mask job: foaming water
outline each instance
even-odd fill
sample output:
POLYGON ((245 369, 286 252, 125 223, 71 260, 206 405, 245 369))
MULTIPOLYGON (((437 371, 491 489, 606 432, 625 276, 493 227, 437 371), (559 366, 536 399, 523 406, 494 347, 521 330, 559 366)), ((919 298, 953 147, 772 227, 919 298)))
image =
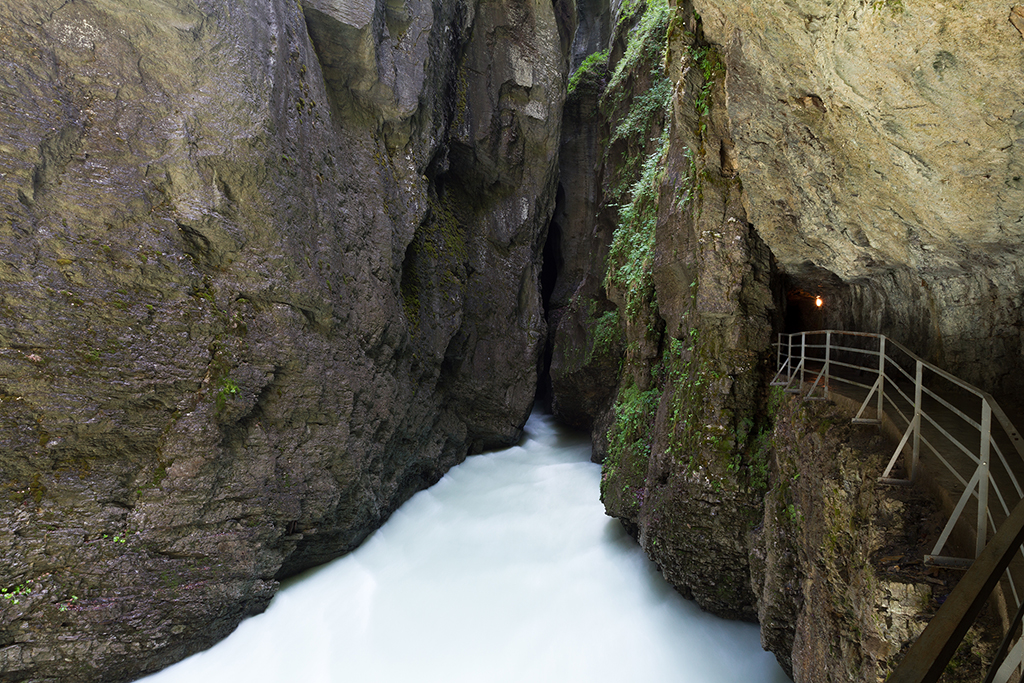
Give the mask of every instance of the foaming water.
POLYGON ((247 620, 225 641, 147 679, 146 683, 264 683, 424 683, 583 682, 784 683, 789 681, 771 655, 761 650, 757 626, 717 619, 679 597, 616 522, 605 516, 599 497, 600 467, 589 462, 590 444, 561 434, 548 417, 533 416, 522 446, 469 458, 430 489, 417 494, 355 552, 312 572, 278 593, 265 613, 247 620))

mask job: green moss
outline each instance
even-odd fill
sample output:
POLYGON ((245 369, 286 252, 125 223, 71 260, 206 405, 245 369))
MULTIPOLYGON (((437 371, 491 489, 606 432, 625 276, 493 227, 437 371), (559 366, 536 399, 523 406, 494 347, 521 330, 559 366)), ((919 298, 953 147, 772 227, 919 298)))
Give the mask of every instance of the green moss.
MULTIPOLYGON (((707 350, 701 343, 699 332, 693 327, 686 341, 673 339, 669 345, 666 360, 672 387, 671 410, 671 423, 667 451, 690 471, 697 467, 710 464, 702 460, 701 455, 710 446, 715 450, 732 450, 731 445, 726 443, 721 432, 708 426, 707 410, 709 402, 708 389, 721 379, 721 374, 707 350)), ((727 469, 734 469, 731 460, 726 465, 727 469)))
MULTIPOLYGON (((629 324, 638 324, 647 310, 656 313, 652 266, 660 191, 669 139, 668 126, 671 116, 672 84, 665 74, 663 62, 668 28, 672 12, 666 0, 637 1, 625 4, 620 11, 619 34, 632 25, 624 53, 616 64, 601 104, 604 115, 612 124, 607 149, 622 157, 610 177, 608 199, 619 206, 619 219, 609 252, 605 286, 622 290, 626 303, 625 318, 629 324)), ((655 324, 657 315, 647 317, 649 324, 655 324)))
POLYGON ((161 572, 160 577, 161 581, 165 588, 172 590, 176 589, 183 583, 183 579, 177 572, 168 569, 161 572))
POLYGON ((780 386, 771 386, 768 391, 767 399, 765 408, 768 419, 774 423, 777 418, 785 397, 785 390, 780 386))
POLYGON ((609 432, 609 453, 622 453, 627 449, 649 451, 652 442, 654 417, 662 391, 656 387, 643 391, 633 383, 620 391, 615 407, 616 418, 609 432))
POLYGON ((668 32, 672 11, 665 0, 637 0, 620 9, 620 22, 617 32, 622 35, 630 25, 625 52, 616 63, 601 100, 601 111, 609 122, 611 133, 606 146, 606 155, 616 154, 621 156, 621 163, 613 167, 614 173, 609 182, 610 202, 626 203, 630 189, 639 176, 643 162, 648 155, 652 136, 670 120, 672 84, 665 74, 664 63, 668 32))
POLYGON ((871 7, 873 11, 880 12, 884 10, 888 10, 892 17, 897 17, 901 15, 905 12, 905 6, 903 0, 873 0, 871 7))
POLYGON ((702 341, 700 332, 693 328, 685 341, 672 339, 663 362, 668 372, 670 392, 670 427, 666 451, 689 472, 701 466, 710 477, 718 473, 723 478, 712 482, 715 490, 746 485, 749 489, 762 493, 767 490, 774 429, 774 414, 779 408, 768 406, 771 417, 736 414, 727 409, 715 410, 717 398, 722 391, 721 383, 727 379, 720 362, 710 345, 702 341))
POLYGON ((622 32, 627 25, 637 22, 631 32, 623 55, 616 64, 608 86, 609 92, 619 89, 633 72, 639 71, 640 65, 647 65, 649 69, 658 71, 663 74, 662 64, 664 59, 667 32, 672 12, 667 0, 627 0, 620 9, 618 32, 622 32), (642 11, 638 23, 636 16, 642 11))
POLYGON ((618 311, 617 309, 606 312, 599 317, 594 325, 594 342, 591 348, 590 359, 595 356, 602 357, 609 356, 616 344, 620 342, 622 335, 618 311))
POLYGON ((630 201, 620 208, 620 217, 609 252, 605 283, 606 287, 617 287, 623 291, 626 302, 626 319, 635 322, 643 306, 653 301, 653 281, 652 270, 659 201, 659 188, 664 172, 663 160, 668 148, 668 136, 667 131, 662 135, 659 146, 645 160, 641 175, 632 188, 630 201))
POLYGON ((159 462, 157 467, 155 468, 153 476, 144 488, 157 488, 167 475, 167 463, 159 462))
POLYGON ((215 398, 216 405, 218 412, 223 410, 229 397, 233 397, 239 393, 240 389, 238 384, 228 376, 222 376, 219 381, 219 386, 215 398))
POLYGON ((591 93, 599 95, 604 91, 605 83, 608 76, 608 70, 609 50, 605 50, 588 55, 571 76, 568 83, 567 94, 570 99, 578 94, 591 93))
POLYGON ((41 503, 43 497, 46 491, 46 487, 41 482, 39 474, 35 474, 29 488, 29 492, 33 500, 37 505, 41 503))
MULTIPOLYGON (((602 499, 606 499, 612 493, 609 487, 620 487, 623 495, 632 490, 638 492, 643 491, 647 465, 652 445, 654 420, 662 392, 656 386, 643 391, 635 383, 620 389, 615 406, 615 419, 607 434, 608 450, 603 466, 601 485, 602 499)), ((627 506, 638 508, 641 502, 637 497, 624 496, 627 506)))

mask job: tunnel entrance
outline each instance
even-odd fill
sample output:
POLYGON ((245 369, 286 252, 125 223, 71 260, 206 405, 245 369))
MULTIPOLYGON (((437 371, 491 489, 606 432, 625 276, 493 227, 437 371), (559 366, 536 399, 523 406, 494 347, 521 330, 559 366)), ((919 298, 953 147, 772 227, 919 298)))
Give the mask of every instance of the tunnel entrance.
POLYGON ((848 315, 844 315, 843 311, 849 309, 849 287, 834 273, 807 263, 798 273, 787 274, 783 281, 783 333, 794 333, 827 329, 847 329, 848 315))
POLYGON ((820 295, 810 293, 800 287, 794 287, 786 290, 786 301, 784 331, 790 333, 824 329, 824 298, 820 295))

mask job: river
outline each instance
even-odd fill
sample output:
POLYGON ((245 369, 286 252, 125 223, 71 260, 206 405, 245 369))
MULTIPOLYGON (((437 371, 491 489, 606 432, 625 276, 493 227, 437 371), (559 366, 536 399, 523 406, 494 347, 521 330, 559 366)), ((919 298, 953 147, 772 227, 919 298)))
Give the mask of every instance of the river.
POLYGON ((590 462, 590 444, 559 429, 549 416, 533 415, 520 446, 468 458, 433 487, 414 496, 355 552, 306 574, 282 589, 264 613, 248 620, 220 644, 144 680, 148 683, 427 683, 622 683, 628 681, 687 683, 785 683, 789 680, 771 655, 760 648, 758 626, 723 620, 705 613, 670 588, 616 521, 605 516, 599 497, 600 467, 590 462))

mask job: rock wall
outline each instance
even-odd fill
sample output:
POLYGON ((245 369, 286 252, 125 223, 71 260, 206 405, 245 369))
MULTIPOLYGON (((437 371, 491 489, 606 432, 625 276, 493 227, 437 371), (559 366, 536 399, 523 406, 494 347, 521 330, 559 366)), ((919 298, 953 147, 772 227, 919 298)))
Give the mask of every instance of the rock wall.
MULTIPOLYGON (((711 98, 722 98, 720 64, 707 45, 696 42, 697 24, 691 11, 655 1, 621 8, 610 43, 607 72, 594 63, 592 76, 573 74, 578 89, 569 102, 590 100, 599 133, 570 141, 563 159, 591 157, 597 165, 597 184, 567 183, 562 248, 567 260, 552 300, 553 350, 551 372, 555 413, 593 430, 596 458, 604 460, 602 496, 609 514, 620 518, 679 591, 719 614, 749 619, 756 616, 748 563, 747 530, 760 517, 766 462, 755 437, 767 428, 758 408, 764 397, 765 357, 772 327, 771 256, 745 217, 738 180, 717 154, 727 126, 711 98), (588 254, 579 244, 609 244, 588 254), (607 145, 586 151, 589 140, 607 141, 607 145), (589 193, 575 196, 571 189, 582 187, 589 193)), ((567 104, 567 116, 577 115, 567 104)))
MULTIPOLYGON (((750 532, 750 566, 764 648, 774 652, 794 681, 879 683, 886 678, 961 577, 959 572, 923 568, 920 558, 931 549, 946 518, 925 492, 910 488, 893 488, 876 483, 893 447, 873 429, 849 424, 849 413, 833 405, 801 403, 792 399, 772 400, 774 426, 771 432, 770 488, 764 500, 764 517, 750 532)), ((943 680, 976 681, 984 678, 992 654, 980 628, 973 630, 943 680)))
POLYGON ((571 77, 565 124, 556 252, 564 266, 551 290, 551 406, 565 420, 592 429, 596 458, 603 459, 602 498, 679 591, 718 614, 761 621, 765 642, 798 681, 881 680, 930 612, 932 578, 902 575, 880 564, 888 538, 916 535, 898 514, 905 502, 873 486, 873 451, 827 414, 818 433, 788 412, 778 423, 778 401, 766 386, 774 369, 771 342, 776 331, 831 328, 882 332, 990 391, 1019 391, 1010 380, 1024 363, 1021 308, 1021 203, 1017 195, 1019 79, 1014 77, 1024 44, 1007 8, 921 7, 900 2, 793 3, 649 2, 616 5, 607 50, 586 59, 571 77), (807 306, 820 293, 827 301, 823 312, 807 306))
POLYGON ((186 0, 135 3, 32 0, 0 6, 0 512, 7 521, 0 533, 0 676, 5 680, 119 681, 162 667, 228 634, 243 617, 263 610, 281 578, 352 549, 413 492, 432 483, 470 451, 515 442, 531 407, 545 331, 538 280, 544 236, 554 204, 558 140, 572 17, 562 5, 456 0, 381 2, 186 0))
POLYGON ((890 334, 971 382, 996 390, 1018 391, 1012 380, 1024 363, 1024 329, 1021 293, 1024 234, 1024 108, 1024 85, 1016 75, 1024 53, 1020 8, 1004 2, 927 4, 901 0, 785 3, 696 0, 708 39, 718 46, 728 69, 726 109, 749 216, 796 289, 830 295, 837 305, 823 324, 890 334))

